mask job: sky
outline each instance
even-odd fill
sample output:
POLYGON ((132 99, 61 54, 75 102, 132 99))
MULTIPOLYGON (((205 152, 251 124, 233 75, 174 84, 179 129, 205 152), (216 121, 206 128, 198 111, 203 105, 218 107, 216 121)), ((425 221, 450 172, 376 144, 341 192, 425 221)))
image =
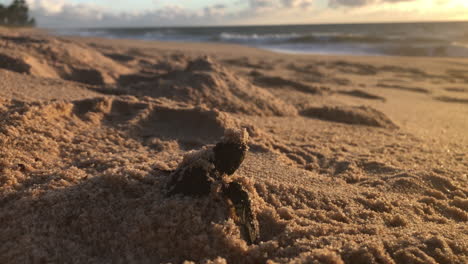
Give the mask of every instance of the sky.
MULTIPOLYGON (((39 26, 46 27, 148 27, 167 26, 236 25, 295 24, 397 22, 468 20, 468 0, 27 0, 30 6, 31 12, 37 21, 39 26)), ((0 0, 0 3, 9 4, 12 0, 0 0)))

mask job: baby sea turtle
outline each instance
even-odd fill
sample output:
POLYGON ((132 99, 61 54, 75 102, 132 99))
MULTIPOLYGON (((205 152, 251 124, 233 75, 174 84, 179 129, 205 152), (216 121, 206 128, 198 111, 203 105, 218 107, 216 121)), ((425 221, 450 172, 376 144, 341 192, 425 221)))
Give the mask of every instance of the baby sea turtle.
POLYGON ((233 175, 240 166, 245 158, 248 148, 248 133, 244 130, 227 129, 221 141, 214 146, 209 146, 197 151, 188 153, 175 171, 171 174, 166 189, 169 196, 180 194, 188 196, 197 197, 208 196, 212 191, 212 186, 216 183, 221 185, 220 191, 220 195, 223 199, 230 213, 230 217, 239 225, 242 236, 249 244, 257 243, 259 239, 259 228, 255 213, 252 211, 251 200, 248 192, 239 182, 225 182, 222 176, 229 175, 233 175))

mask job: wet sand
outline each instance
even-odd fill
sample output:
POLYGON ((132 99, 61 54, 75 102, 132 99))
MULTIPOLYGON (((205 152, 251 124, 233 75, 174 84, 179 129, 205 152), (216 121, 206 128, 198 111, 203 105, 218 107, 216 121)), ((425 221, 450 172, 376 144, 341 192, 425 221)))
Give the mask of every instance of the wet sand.
POLYGON ((367 57, 279 54, 242 46, 201 43, 169 43, 83 38, 59 38, 37 33, 0 30, 0 221, 0 263, 181 263, 185 262, 209 263, 468 263, 468 60, 449 58, 367 57), (169 195, 167 184, 171 177, 200 151, 209 151, 231 129, 245 129, 248 151, 239 168, 231 175, 221 173, 211 180, 209 192, 198 196, 179 194, 169 195), (239 183, 248 195, 251 209, 258 227, 258 240, 250 244, 217 184, 239 183))

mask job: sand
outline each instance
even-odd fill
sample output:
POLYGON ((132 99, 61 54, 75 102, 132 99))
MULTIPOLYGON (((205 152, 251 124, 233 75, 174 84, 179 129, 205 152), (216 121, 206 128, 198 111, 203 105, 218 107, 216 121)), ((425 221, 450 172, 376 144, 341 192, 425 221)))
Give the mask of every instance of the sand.
POLYGON ((407 263, 468 263, 468 60, 452 58, 358 57, 278 54, 241 46, 200 43, 164 43, 123 40, 53 37, 41 32, 0 32, 0 263, 407 263), (168 183, 178 170, 194 162, 212 170, 217 163, 212 153, 217 142, 229 142, 229 134, 244 128, 241 141, 246 152, 245 158, 231 161, 241 166, 230 175, 219 172, 204 185, 201 195, 191 195, 192 186, 183 186, 188 193, 168 194, 168 183), (235 198, 222 191, 222 186, 236 183, 246 194, 241 203, 248 204, 254 228, 258 225, 258 240, 248 241, 235 198))

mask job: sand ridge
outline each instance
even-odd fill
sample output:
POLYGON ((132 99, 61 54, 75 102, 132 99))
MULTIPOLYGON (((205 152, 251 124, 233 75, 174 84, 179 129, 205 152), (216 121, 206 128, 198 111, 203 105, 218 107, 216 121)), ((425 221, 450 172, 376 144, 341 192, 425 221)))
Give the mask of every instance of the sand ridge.
POLYGON ((221 46, 216 50, 209 45, 173 46, 125 41, 58 39, 49 36, 1 32, 2 54, 9 57, 0 67, 0 109, 0 263, 68 262, 83 263, 323 263, 466 263, 468 259, 467 231, 468 213, 467 145, 463 135, 467 112, 464 102, 465 76, 451 64, 432 58, 424 69, 417 61, 400 66, 405 59, 310 57, 280 55, 242 48, 233 56, 221 46), (167 195, 167 183, 174 171, 200 150, 211 150, 217 142, 229 142, 232 128, 245 128, 242 141, 248 150, 240 166, 228 180, 241 184, 248 194, 259 229, 258 242, 249 244, 238 223, 219 196, 167 195), (430 93, 379 87, 378 83, 390 83, 406 87, 422 87, 430 93), (93 61, 78 57, 74 51, 106 59, 93 61), (48 46, 58 58, 46 57, 38 51, 48 46), (85 70, 71 78, 71 69, 70 65, 85 70), (17 72, 20 64, 29 65, 30 71, 17 72), (431 110, 433 119, 421 114, 431 110), (30 62, 28 55, 41 63, 30 62))
POLYGON ((260 115, 269 115, 292 116, 297 114, 297 110, 293 106, 286 104, 280 99, 272 95, 267 91, 251 84, 247 81, 231 72, 220 64, 212 61, 209 57, 199 57, 187 61, 184 69, 170 70, 155 77, 150 78, 143 76, 133 76, 133 84, 127 85, 123 84, 120 88, 107 90, 106 93, 121 94, 128 94, 140 96, 165 97, 197 105, 203 104, 209 107, 229 112, 260 115))
POLYGON ((46 38, 40 35, 35 36, 29 35, 22 35, 14 34, 3 34, 0 38, 0 68, 4 68, 21 73, 27 73, 35 76, 55 78, 59 78, 94 85, 100 85, 106 83, 114 83, 116 78, 121 74, 130 72, 130 70, 124 66, 113 61, 102 54, 79 44, 56 38, 46 38))

